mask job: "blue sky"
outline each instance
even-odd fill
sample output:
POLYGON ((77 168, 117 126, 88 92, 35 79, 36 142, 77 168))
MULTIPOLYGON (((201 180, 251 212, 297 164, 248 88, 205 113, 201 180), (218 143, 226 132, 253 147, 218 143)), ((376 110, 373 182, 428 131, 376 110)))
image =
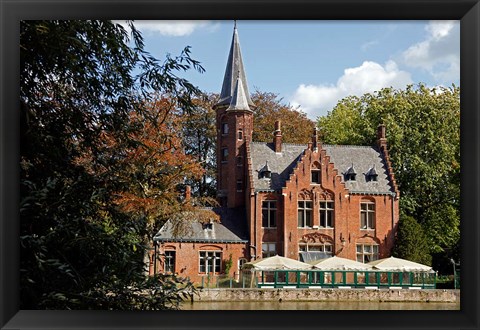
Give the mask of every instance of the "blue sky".
MULTIPOLYGON (((460 21, 247 21, 239 20, 237 24, 240 42, 250 92, 257 90, 278 93, 285 103, 300 107, 312 120, 328 113, 341 98, 350 95, 360 95, 386 87, 403 88, 408 84, 422 82, 430 87, 459 85, 460 67, 460 21)), ((233 21, 135 21, 136 25, 143 33, 147 50, 160 59, 168 53, 175 57, 187 45, 191 46, 192 57, 200 62, 207 71, 202 74, 191 72, 183 75, 205 92, 220 92, 233 30, 233 21)))

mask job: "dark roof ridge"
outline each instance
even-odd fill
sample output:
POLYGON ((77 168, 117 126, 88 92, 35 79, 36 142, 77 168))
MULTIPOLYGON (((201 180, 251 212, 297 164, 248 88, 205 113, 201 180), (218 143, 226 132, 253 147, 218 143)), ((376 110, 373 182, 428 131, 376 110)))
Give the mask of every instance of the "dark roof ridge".
MULTIPOLYGON (((332 144, 322 144, 322 146, 328 147, 332 147, 351 148, 374 148, 375 150, 375 146, 361 145, 350 145, 332 144)), ((295 143, 282 143, 282 145, 302 146, 304 146, 306 149, 308 146, 307 144, 295 143)), ((270 141, 251 141, 252 144, 272 144, 272 142, 270 141)))
POLYGON ((323 146, 330 147, 334 147, 351 148, 375 148, 375 146, 359 145, 350 145, 330 144, 323 144, 323 146))
MULTIPOLYGON (((307 144, 295 143, 283 143, 282 141, 282 145, 286 145, 299 146, 305 146, 303 147, 307 148, 307 144)), ((273 144, 272 141, 251 141, 251 143, 256 144, 273 144)))

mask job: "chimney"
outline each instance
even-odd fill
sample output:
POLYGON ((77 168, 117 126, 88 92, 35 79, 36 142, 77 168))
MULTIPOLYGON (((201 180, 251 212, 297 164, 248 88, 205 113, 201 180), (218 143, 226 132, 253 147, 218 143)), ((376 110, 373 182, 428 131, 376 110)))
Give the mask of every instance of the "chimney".
POLYGON ((191 197, 191 186, 189 185, 187 185, 185 189, 185 201, 188 202, 190 201, 191 197))
POLYGON ((387 143, 386 134, 386 128, 384 124, 379 124, 378 128, 377 129, 377 143, 379 147, 385 146, 385 148, 387 143))
POLYGON ((278 119, 275 123, 274 140, 273 138, 274 150, 275 152, 280 153, 282 150, 282 140, 281 125, 281 121, 279 120, 278 119))
POLYGON ((314 130, 312 138, 312 150, 318 150, 318 131, 316 126, 314 129, 314 130))

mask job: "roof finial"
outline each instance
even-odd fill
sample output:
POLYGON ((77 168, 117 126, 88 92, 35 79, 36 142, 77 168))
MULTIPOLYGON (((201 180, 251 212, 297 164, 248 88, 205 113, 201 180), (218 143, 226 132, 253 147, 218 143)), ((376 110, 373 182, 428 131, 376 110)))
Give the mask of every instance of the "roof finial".
POLYGON ((236 22, 238 21, 234 20, 234 29, 236 29, 237 22, 236 24, 236 22))

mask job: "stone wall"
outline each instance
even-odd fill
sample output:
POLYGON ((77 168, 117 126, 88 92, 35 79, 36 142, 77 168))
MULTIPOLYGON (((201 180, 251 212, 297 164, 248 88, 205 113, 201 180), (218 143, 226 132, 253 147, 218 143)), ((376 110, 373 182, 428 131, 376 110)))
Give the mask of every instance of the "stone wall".
POLYGON ((194 295, 194 301, 300 301, 365 301, 388 302, 439 302, 460 303, 460 290, 428 289, 423 290, 393 289, 380 289, 376 290, 370 289, 276 289, 264 288, 262 289, 204 289, 199 291, 199 295, 194 295))

